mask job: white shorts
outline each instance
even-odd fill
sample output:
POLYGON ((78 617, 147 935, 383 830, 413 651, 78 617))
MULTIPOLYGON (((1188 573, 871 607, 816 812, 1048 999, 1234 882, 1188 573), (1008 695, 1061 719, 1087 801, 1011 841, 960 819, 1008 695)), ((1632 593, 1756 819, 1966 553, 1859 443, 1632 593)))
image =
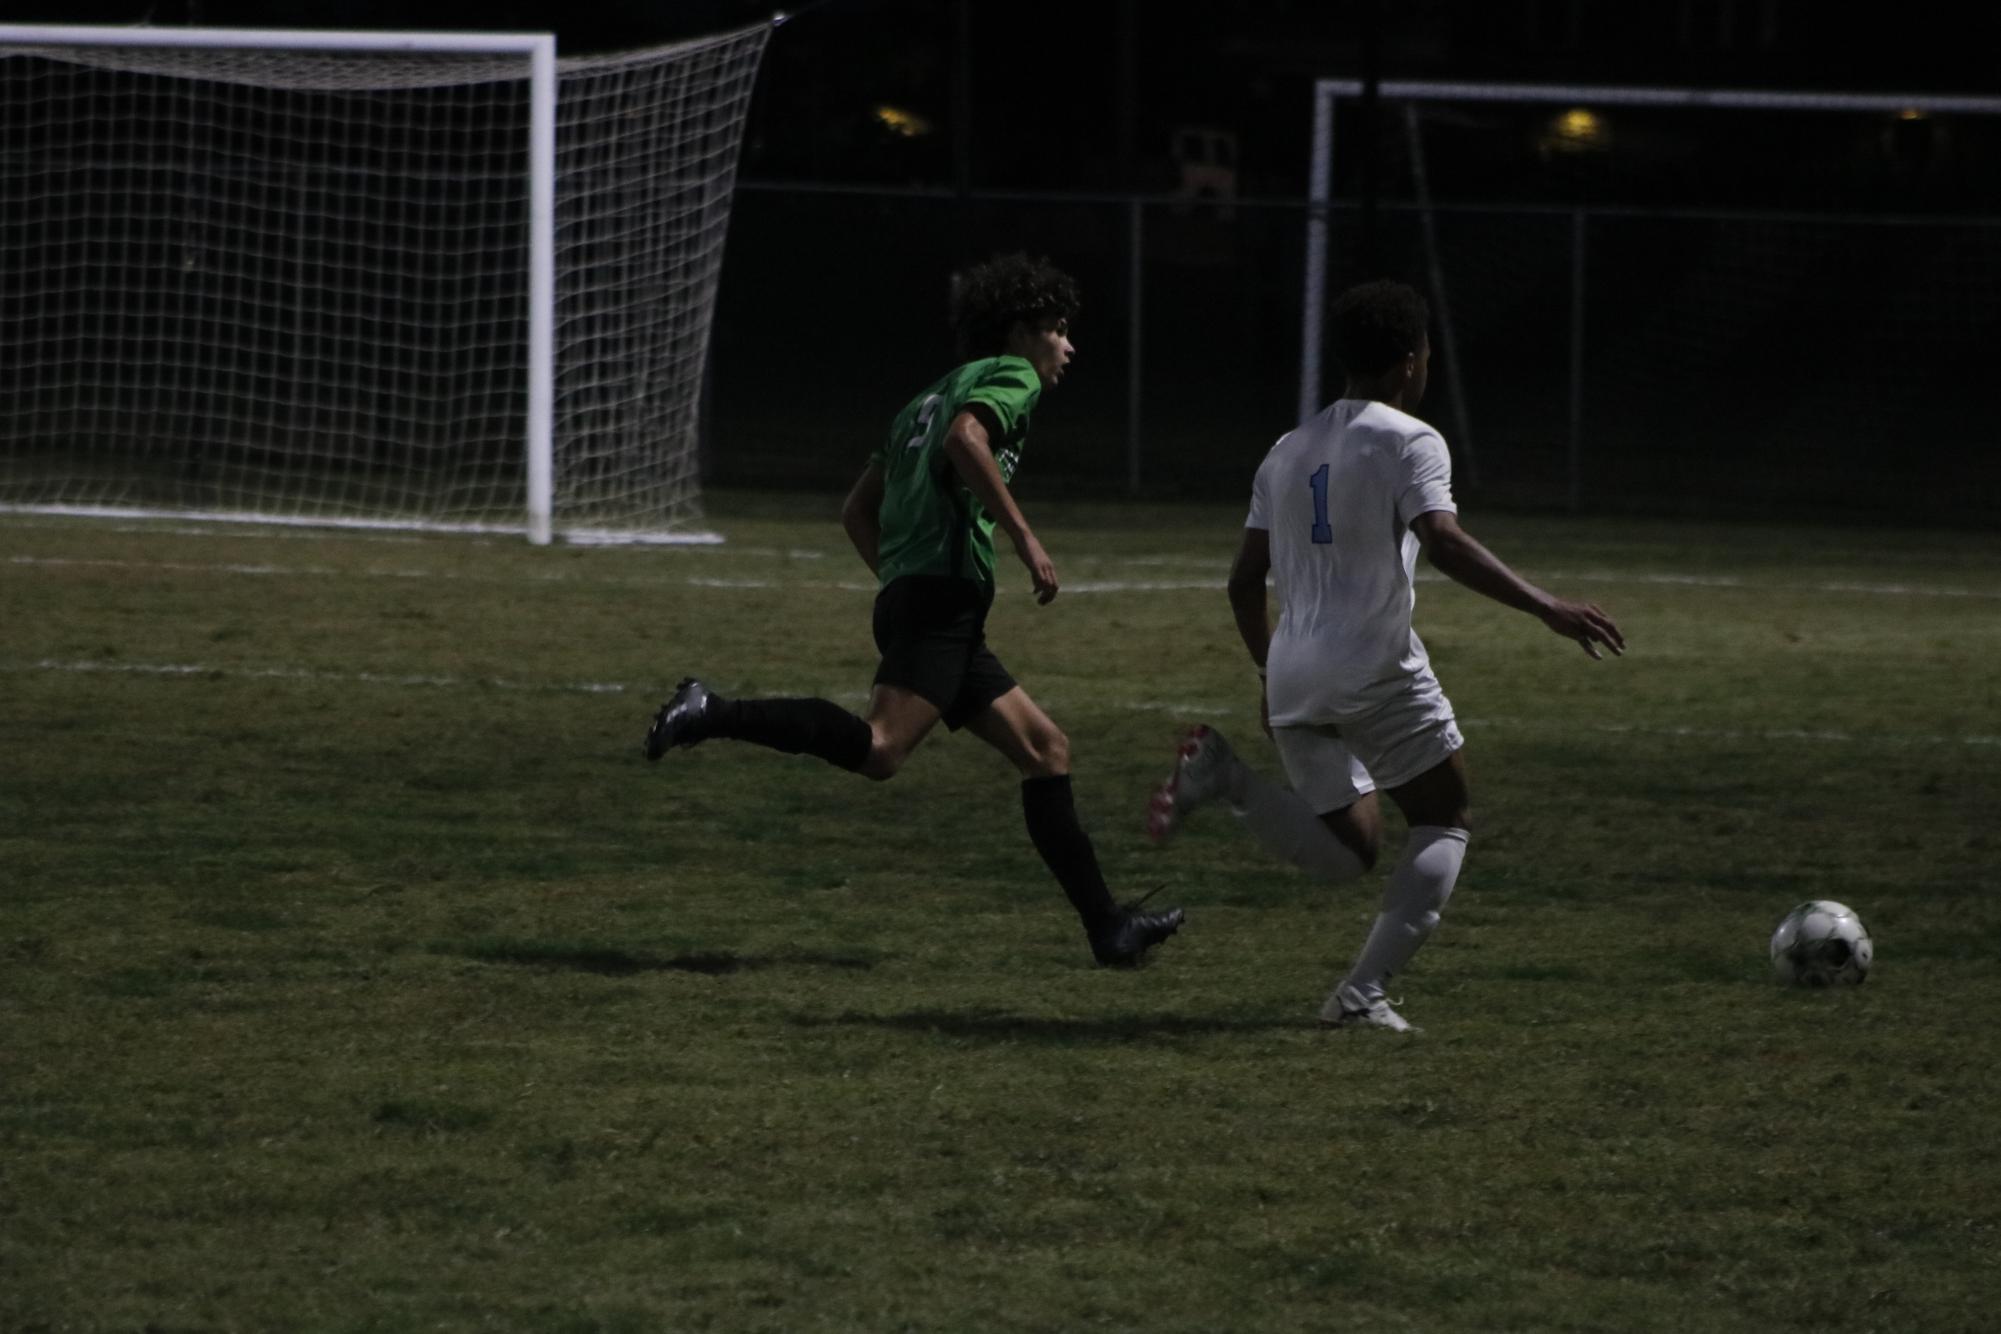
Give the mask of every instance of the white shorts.
POLYGON ((1317 815, 1343 809, 1377 788, 1393 789, 1410 782, 1449 758, 1465 744, 1448 700, 1429 673, 1410 693, 1334 723, 1275 726, 1272 732, 1289 782, 1317 815))

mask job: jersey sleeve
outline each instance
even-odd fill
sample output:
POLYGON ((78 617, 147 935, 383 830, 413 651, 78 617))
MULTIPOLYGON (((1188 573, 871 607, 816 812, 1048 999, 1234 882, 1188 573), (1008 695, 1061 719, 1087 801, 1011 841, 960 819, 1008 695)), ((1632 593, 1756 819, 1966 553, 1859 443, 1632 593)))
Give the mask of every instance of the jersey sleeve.
POLYGON ((1003 437, 1012 437, 1036 405, 1041 391, 1040 377, 1026 359, 1011 356, 996 359, 983 370, 961 400, 960 409, 976 403, 991 410, 998 419, 1003 437))
POLYGON ((1442 438, 1428 431, 1414 436, 1401 451, 1396 505, 1399 524, 1407 526, 1424 513, 1440 511, 1456 513, 1457 509, 1451 493, 1451 470, 1450 457, 1442 438))
POLYGON ((1254 476, 1250 509, 1244 527, 1269 531, 1271 527, 1271 509, 1272 505, 1270 475, 1273 469, 1273 459, 1277 451, 1276 444, 1261 462, 1254 476))
POLYGON ((1271 475, 1271 454, 1266 454, 1265 461, 1257 466, 1257 476, 1251 479, 1251 512, 1245 515, 1245 528, 1264 528, 1271 531, 1271 484, 1264 479, 1271 475))

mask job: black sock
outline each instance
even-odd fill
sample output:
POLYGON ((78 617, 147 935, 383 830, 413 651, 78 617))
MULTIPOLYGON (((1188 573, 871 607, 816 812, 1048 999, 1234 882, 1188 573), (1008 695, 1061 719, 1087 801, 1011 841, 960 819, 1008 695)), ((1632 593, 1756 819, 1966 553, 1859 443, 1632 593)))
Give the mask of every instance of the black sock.
POLYGON ((859 771, 867 760, 872 747, 872 730, 866 721, 826 700, 815 698, 766 699, 733 701, 712 695, 706 735, 753 742, 786 753, 807 753, 848 771, 859 771))
POLYGON ((1022 784, 1022 800, 1028 831, 1034 846, 1058 881, 1089 932, 1097 932, 1116 920, 1120 912, 1104 881, 1091 841, 1078 822, 1069 775, 1025 779, 1022 784))

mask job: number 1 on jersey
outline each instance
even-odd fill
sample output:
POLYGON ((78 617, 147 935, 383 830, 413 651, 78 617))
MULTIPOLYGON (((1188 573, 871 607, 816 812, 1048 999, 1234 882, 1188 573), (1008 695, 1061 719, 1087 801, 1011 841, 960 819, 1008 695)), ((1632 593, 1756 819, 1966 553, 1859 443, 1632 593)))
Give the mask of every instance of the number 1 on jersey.
POLYGON ((1314 508, 1314 521, 1310 531, 1311 542, 1315 544, 1332 544, 1333 532, 1328 515, 1328 492, 1330 465, 1324 463, 1310 475, 1309 484, 1312 491, 1314 508))

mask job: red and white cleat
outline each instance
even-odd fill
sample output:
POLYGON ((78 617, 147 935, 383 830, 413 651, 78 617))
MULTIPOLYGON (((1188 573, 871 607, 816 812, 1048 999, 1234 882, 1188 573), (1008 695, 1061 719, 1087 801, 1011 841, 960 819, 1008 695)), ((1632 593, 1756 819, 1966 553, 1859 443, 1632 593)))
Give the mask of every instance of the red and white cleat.
POLYGON ((1198 725, 1186 732, 1179 743, 1172 773, 1150 795, 1146 820, 1147 835, 1154 843, 1164 843, 1176 833, 1192 811, 1219 798, 1232 798, 1241 787, 1241 764, 1223 734, 1206 725, 1198 725))

